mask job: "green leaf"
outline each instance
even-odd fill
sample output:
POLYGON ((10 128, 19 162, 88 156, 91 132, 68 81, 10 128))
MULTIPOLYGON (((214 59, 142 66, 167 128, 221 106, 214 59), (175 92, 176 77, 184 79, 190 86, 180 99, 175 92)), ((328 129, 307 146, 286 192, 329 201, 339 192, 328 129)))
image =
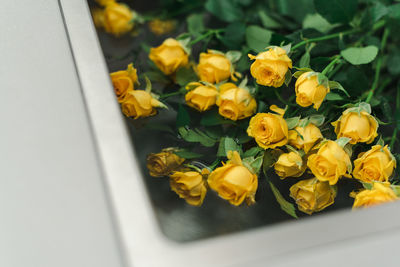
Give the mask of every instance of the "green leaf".
POLYGON ((365 189, 370 190, 372 189, 372 183, 363 182, 361 181, 362 184, 365 189))
POLYGON ((286 86, 289 86, 290 83, 292 78, 292 74, 290 70, 287 70, 286 74, 285 72, 285 78, 284 82, 286 86))
POLYGON ((294 76, 296 79, 302 75, 302 74, 306 72, 304 71, 297 71, 293 74, 293 78, 294 76))
POLYGON ((238 62, 242 55, 243 54, 239 51, 238 51, 233 50, 229 51, 224 55, 233 63, 238 62))
POLYGON ((252 140, 253 140, 253 138, 249 136, 248 136, 247 132, 243 131, 243 132, 239 134, 236 138, 239 144, 243 144, 248 142, 252 140))
POLYGON ((180 135, 185 141, 190 142, 198 142, 202 144, 203 146, 210 147, 214 146, 216 140, 210 137, 198 129, 193 130, 185 128, 186 127, 181 127, 177 129, 180 135))
POLYGON ((378 53, 378 48, 375 46, 368 46, 366 47, 360 47, 362 48, 355 47, 351 47, 341 51, 341 54, 343 57, 345 59, 350 63, 354 65, 367 64, 373 61, 377 55, 378 53))
POLYGON ((203 20, 203 14, 193 14, 187 17, 188 32, 192 35, 196 37, 200 36, 201 34, 205 29, 204 23, 203 20))
POLYGON ((317 73, 317 78, 318 84, 322 85, 326 87, 330 86, 329 85, 329 81, 327 77, 322 73, 317 73))
POLYGON ((366 18, 368 19, 373 23, 377 21, 390 12, 389 11, 389 10, 385 5, 378 1, 376 1, 374 5, 368 9, 366 13, 367 17, 366 18))
POLYGON ((176 73, 176 83, 182 86, 184 86, 189 83, 198 80, 198 78, 196 74, 192 68, 188 67, 182 67, 181 69, 180 67, 176 73))
POLYGON ((341 95, 335 93, 329 92, 326 96, 326 100, 331 101, 345 100, 344 99, 341 95))
POLYGON ((204 131, 207 135, 216 140, 219 140, 223 135, 223 131, 222 127, 216 126, 210 126, 212 127, 207 127, 204 131))
POLYGON ((260 19, 262 24, 265 28, 269 28, 273 29, 280 28, 282 24, 276 21, 267 14, 266 13, 265 11, 261 10, 258 13, 260 19))
POLYGON ((330 24, 327 20, 320 15, 318 14, 308 14, 304 20, 303 23, 303 29, 310 28, 310 29, 314 29, 322 33, 326 33, 330 31, 334 26, 335 25, 330 24))
POLYGON ((269 149, 264 152, 263 161, 263 171, 264 175, 267 175, 267 171, 272 167, 276 160, 276 156, 273 151, 275 150, 273 150, 269 149))
POLYGON ((230 49, 240 49, 245 35, 246 25, 240 22, 235 22, 230 24, 225 28, 225 32, 222 36, 218 35, 217 36, 221 41, 224 45, 225 45, 230 49))
POLYGON ((308 121, 318 127, 322 125, 323 124, 325 119, 324 115, 320 114, 315 114, 317 115, 313 115, 308 118, 308 121))
POLYGON ((256 158, 250 163, 250 167, 252 168, 254 174, 258 174, 259 173, 263 163, 263 155, 260 156, 256 158))
POLYGON ((329 81, 329 88, 332 89, 336 89, 340 90, 346 94, 346 96, 350 97, 349 93, 345 90, 341 84, 335 81, 329 81))
MULTIPOLYGON (((307 50, 300 59, 299 63, 299 67, 303 68, 304 67, 309 67, 310 65, 310 54, 307 50)), ((295 75, 297 73, 296 71, 295 75)))
POLYGON ((389 16, 392 18, 396 19, 400 19, 400 3, 398 4, 394 4, 389 6, 388 9, 390 10, 389 12, 389 16))
POLYGON ((294 205, 283 198, 283 197, 277 188, 270 182, 269 182, 271 189, 274 195, 282 210, 284 211, 291 216, 297 219, 298 218, 296 214, 294 205))
POLYGON ((296 127, 298 124, 300 120, 300 116, 296 116, 298 117, 286 118, 285 120, 287 124, 288 129, 290 130, 296 127))
POLYGON ((222 137, 220 140, 219 146, 217 154, 218 157, 226 157, 228 151, 237 151, 239 152, 241 150, 239 145, 233 139, 229 137, 222 137))
POLYGON ((243 15, 242 9, 233 1, 229 0, 207 0, 205 7, 207 10, 221 20, 228 22, 233 22, 242 19, 243 15))
POLYGON ((254 157, 259 153, 263 151, 263 149, 257 146, 258 147, 253 147, 245 152, 243 155, 244 158, 249 157, 254 157))
POLYGON ((328 22, 333 23, 346 23, 350 22, 353 18, 357 10, 357 0, 329 0, 331 1, 323 0, 314 0, 314 5, 318 13, 322 15, 328 22))
POLYGON ((372 110, 371 109, 371 105, 368 103, 364 102, 360 102, 358 105, 359 110, 361 110, 358 112, 365 111, 370 114, 371 114, 372 110))
POLYGON ((190 124, 190 116, 188 112, 185 107, 181 104, 179 104, 177 114, 176 123, 176 127, 178 128, 184 126, 186 126, 190 124))
POLYGON ((378 142, 377 140, 376 144, 382 146, 382 148, 385 144, 384 145, 384 141, 381 134, 380 136, 379 134, 378 142))
POLYGON ((186 150, 177 150, 179 151, 174 151, 173 153, 182 158, 189 159, 200 158, 204 156, 204 155, 190 151, 186 150))
POLYGON ((351 142, 351 138, 346 137, 342 137, 340 138, 335 141, 337 144, 343 148, 349 143, 350 140, 351 142))
POLYGON ((206 126, 212 126, 224 124, 231 124, 235 125, 236 124, 234 121, 227 119, 226 119, 220 115, 219 116, 218 109, 216 108, 214 109, 212 109, 209 111, 204 112, 200 122, 201 125, 206 126))
POLYGON ((246 28, 246 41, 248 46, 255 51, 258 52, 264 51, 267 46, 268 46, 271 39, 272 33, 271 31, 265 29, 255 25, 251 25, 246 28))

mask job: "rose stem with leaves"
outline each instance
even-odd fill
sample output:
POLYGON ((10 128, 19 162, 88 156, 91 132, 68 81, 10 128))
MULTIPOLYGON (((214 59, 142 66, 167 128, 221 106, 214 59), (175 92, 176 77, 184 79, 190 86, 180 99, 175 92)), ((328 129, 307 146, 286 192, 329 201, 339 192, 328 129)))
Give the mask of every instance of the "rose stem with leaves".
POLYGON ((341 36, 348 35, 354 33, 355 33, 359 30, 351 29, 353 30, 343 31, 345 32, 340 32, 328 35, 314 38, 307 39, 295 45, 291 48, 292 51, 302 46, 312 42, 316 42, 326 40, 335 38, 341 36))

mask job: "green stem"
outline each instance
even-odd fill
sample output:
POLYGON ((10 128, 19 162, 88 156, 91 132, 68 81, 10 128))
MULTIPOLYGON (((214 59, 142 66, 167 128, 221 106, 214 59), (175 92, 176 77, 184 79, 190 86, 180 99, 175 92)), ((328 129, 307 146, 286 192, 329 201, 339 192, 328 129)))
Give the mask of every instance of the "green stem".
POLYGON ((204 34, 198 37, 190 42, 189 45, 193 45, 196 44, 196 43, 201 41, 211 35, 219 33, 225 31, 222 29, 213 29, 209 30, 204 34))
POLYGON ((338 54, 324 69, 321 73, 324 75, 328 75, 326 74, 331 71, 333 67, 341 58, 340 54, 339 56, 338 54))
MULTIPOLYGON (((380 73, 383 61, 383 56, 380 56, 378 59, 376 67, 375 72, 373 83, 371 89, 368 94, 366 101, 368 103, 370 102, 378 85, 379 81, 380 73)), ((387 40, 390 33, 390 32, 389 28, 385 28, 381 42, 381 46, 380 48, 382 53, 386 45, 387 40)))
POLYGON ((340 32, 324 36, 308 39, 301 42, 293 46, 291 50, 295 50, 295 49, 312 42, 316 42, 325 40, 332 39, 337 37, 346 35, 351 34, 357 32, 357 30, 352 29, 354 30, 343 31, 345 32, 340 32))
POLYGON ((183 92, 179 91, 181 90, 174 92, 161 95, 160 95, 159 99, 164 99, 172 96, 179 95, 183 92))
POLYGON ((330 73, 329 71, 329 74, 327 76, 329 80, 331 78, 343 67, 344 63, 343 61, 341 62, 336 66, 335 67, 330 73))

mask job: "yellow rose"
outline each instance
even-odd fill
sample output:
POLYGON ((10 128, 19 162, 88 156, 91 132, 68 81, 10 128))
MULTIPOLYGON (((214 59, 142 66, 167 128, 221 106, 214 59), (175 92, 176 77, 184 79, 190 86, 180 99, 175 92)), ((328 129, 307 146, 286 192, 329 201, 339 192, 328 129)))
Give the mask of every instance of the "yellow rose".
POLYGON ((159 46, 155 48, 151 48, 150 52, 149 57, 155 64, 165 75, 169 75, 175 73, 178 68, 188 65, 188 55, 185 51, 181 44, 176 40, 172 38, 168 38, 159 46))
POLYGON ((335 128, 335 132, 338 138, 343 137, 347 137, 351 139, 349 142, 352 144, 355 144, 359 142, 364 142, 368 144, 372 142, 377 135, 378 123, 375 118, 365 111, 358 112, 351 109, 347 109, 338 120, 332 123, 335 128))
POLYGON ((260 53, 256 56, 248 55, 251 60, 255 59, 255 62, 251 66, 250 70, 252 75, 256 80, 258 84, 266 86, 279 87, 283 84, 285 80, 285 76, 289 68, 292 68, 292 61, 287 55, 285 50, 279 47, 270 47, 268 51, 260 53))
POLYGON ((185 96, 185 100, 187 104, 188 105, 192 107, 201 112, 205 111, 209 109, 214 105, 215 105, 218 93, 217 89, 214 86, 210 85, 204 85, 200 83, 192 83, 188 85, 198 86, 194 88, 195 89, 189 91, 185 96))
POLYGON ((299 210, 310 215, 314 212, 318 212, 333 204, 336 196, 336 189, 327 182, 322 182, 315 178, 310 178, 312 179, 303 180, 293 185, 290 189, 290 195, 296 202, 298 206, 299 210))
POLYGON ((151 116, 156 114, 156 110, 155 107, 163 107, 163 104, 156 99, 151 96, 151 94, 143 90, 132 90, 127 93, 122 103, 121 102, 122 112, 128 117, 134 117, 134 119, 151 116))
POLYGON ((288 141, 288 129, 287 124, 283 117, 275 114, 269 113, 258 113, 251 118, 247 132, 250 137, 254 137, 258 145, 262 148, 266 149, 270 148, 274 148, 285 145, 288 141))
POLYGON ((397 201, 399 199, 394 192, 390 187, 390 183, 373 183, 373 186, 371 190, 366 189, 359 192, 355 194, 349 194, 355 198, 353 205, 353 208, 357 208, 373 206, 389 202, 397 201))
POLYGON ((339 178, 343 176, 350 177, 349 173, 351 173, 351 163, 349 155, 345 152, 343 148, 339 146, 336 142, 329 140, 321 146, 316 154, 313 154, 308 157, 307 165, 318 180, 323 181, 328 181, 330 185, 336 184, 339 178))
POLYGON ((199 206, 203 203, 207 190, 203 177, 210 173, 204 170, 200 173, 195 171, 181 172, 177 171, 170 175, 170 185, 171 189, 179 195, 179 197, 184 199, 189 204, 195 206, 199 206))
POLYGON ((115 93, 120 103, 122 102, 128 92, 133 90, 134 88, 134 84, 139 82, 138 81, 137 70, 133 67, 133 63, 129 64, 126 70, 117 71, 110 74, 115 93))
POLYGON ((215 169, 208 177, 208 183, 211 189, 217 192, 220 197, 228 201, 232 204, 236 206, 240 205, 245 200, 248 205, 255 203, 255 194, 257 189, 258 183, 257 175, 253 173, 243 165, 239 155, 237 151, 232 152, 227 154, 229 161, 221 167, 215 169))
POLYGON ((286 178, 287 177, 297 177, 301 176, 304 172, 306 168, 306 164, 303 164, 303 160, 302 158, 298 153, 294 152, 288 152, 290 153, 285 153, 281 154, 276 162, 275 161, 274 167, 276 174, 282 179, 286 178))
POLYGON ((173 153, 175 148, 167 148, 158 153, 152 153, 147 156, 147 167, 151 176, 156 177, 160 177, 168 175, 172 172, 178 169, 179 166, 183 163, 185 159, 181 158, 173 153))
POLYGON ((220 86, 220 92, 216 102, 217 106, 219 106, 219 114, 224 117, 234 121, 242 119, 250 116, 254 114, 256 110, 257 106, 256 102, 248 90, 242 88, 238 88, 235 84, 231 83, 226 83, 220 86))
POLYGON ((225 55, 212 52, 210 49, 207 53, 200 53, 200 57, 198 67, 197 65, 197 70, 201 81, 205 81, 213 84, 218 83, 229 78, 233 73, 233 68, 231 63, 229 59, 225 57, 225 55))
POLYGON ((296 126, 294 130, 289 130, 289 144, 299 149, 303 149, 305 153, 308 153, 318 141, 322 139, 323 137, 318 127, 311 123, 310 122, 307 126, 303 127, 297 127, 296 126))
POLYGON ((166 34, 171 32, 175 29, 176 25, 176 21, 172 20, 165 20, 155 19, 151 21, 150 21, 148 25, 149 25, 150 31, 156 35, 161 35, 166 34))
POLYGON ((95 8, 91 10, 91 13, 94 24, 96 28, 102 28, 104 25, 104 10, 99 8, 95 8))
POLYGON ((107 6, 106 5, 111 3, 115 3, 115 0, 95 0, 95 3, 96 1, 99 5, 103 6, 107 6))
POLYGON ((318 110, 322 103, 325 98, 326 94, 330 91, 330 88, 318 83, 317 73, 311 72, 306 72, 299 76, 295 84, 296 101, 298 105, 303 107, 307 107, 313 104, 315 109, 318 110))
POLYGON ((129 7, 124 4, 121 4, 111 1, 106 4, 104 11, 104 27, 105 31, 114 35, 119 36, 128 32, 131 31, 134 25, 132 21, 133 17, 133 14, 129 7))
POLYGON ((384 148, 380 145, 375 145, 368 151, 364 153, 360 153, 358 157, 354 162, 353 177, 367 183, 374 181, 387 182, 392 174, 395 167, 396 169, 396 161, 393 156, 389 150, 387 144, 384 148))

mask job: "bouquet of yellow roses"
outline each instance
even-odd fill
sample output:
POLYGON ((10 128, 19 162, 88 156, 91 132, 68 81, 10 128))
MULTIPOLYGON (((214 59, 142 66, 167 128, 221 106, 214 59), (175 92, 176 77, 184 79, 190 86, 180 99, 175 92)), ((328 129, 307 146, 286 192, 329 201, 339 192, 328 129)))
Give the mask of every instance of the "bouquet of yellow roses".
POLYGON ((214 194, 233 205, 255 205, 265 186, 260 188, 260 184, 267 185, 283 211, 297 219, 298 210, 308 215, 321 211, 337 202, 353 203, 353 209, 398 200, 400 195, 399 178, 396 168, 398 157, 398 131, 400 127, 400 84, 396 78, 400 73, 400 58, 398 26, 400 22, 400 4, 389 1, 340 1, 343 5, 322 0, 302 1, 310 9, 294 8, 294 1, 270 1, 264 6, 263 1, 251 0, 244 1, 224 0, 161 2, 160 10, 168 10, 139 15, 132 7, 111 0, 98 2, 98 7, 93 10, 95 25, 118 37, 135 29, 136 35, 132 41, 140 43, 123 58, 110 60, 120 65, 111 72, 111 80, 122 111, 131 125, 140 131, 159 131, 158 141, 163 148, 147 155, 145 164, 151 177, 166 177, 172 191, 192 206, 201 206, 207 199, 207 194, 214 194), (146 22, 152 34, 147 34, 146 22), (283 2, 293 8, 284 8, 283 2))

